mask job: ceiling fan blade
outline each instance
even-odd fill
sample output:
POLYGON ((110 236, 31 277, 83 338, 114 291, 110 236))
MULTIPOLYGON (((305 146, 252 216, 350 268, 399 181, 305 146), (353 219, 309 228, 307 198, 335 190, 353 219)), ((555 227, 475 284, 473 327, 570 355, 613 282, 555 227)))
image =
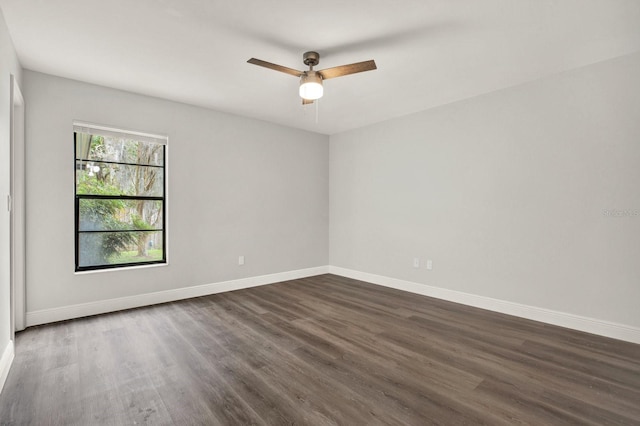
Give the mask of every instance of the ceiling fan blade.
POLYGON ((302 101, 302 105, 314 104, 314 100, 304 99, 303 97, 302 101))
POLYGON ((290 68, 275 64, 265 61, 254 58, 251 58, 246 62, 256 65, 260 66, 285 73, 298 77, 300 77, 304 72, 290 68))
POLYGON ((318 71, 318 73, 322 76, 323 80, 347 75, 361 72, 373 70, 377 69, 377 67, 374 60, 370 60, 351 64, 339 66, 318 71))

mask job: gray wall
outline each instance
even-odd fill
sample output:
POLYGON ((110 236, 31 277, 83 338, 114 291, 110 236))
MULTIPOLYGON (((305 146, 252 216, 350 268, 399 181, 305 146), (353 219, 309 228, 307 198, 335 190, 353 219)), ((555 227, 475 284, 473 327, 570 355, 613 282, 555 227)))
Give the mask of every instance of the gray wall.
POLYGON ((6 206, 6 197, 10 192, 10 114, 11 106, 10 89, 11 85, 9 77, 13 74, 21 83, 21 69, 1 11, 0 9, 0 357, 4 352, 10 339, 10 216, 6 206))
POLYGON ((27 312, 274 273, 328 265, 328 137, 254 120, 37 73, 26 70, 24 90, 27 121, 27 312), (170 266, 83 274, 74 274, 74 184, 72 123, 74 119, 129 129, 169 135, 168 242, 170 266), (237 266, 239 254, 247 257, 245 266, 237 266))
POLYGON ((28 312, 329 264, 351 269, 637 327, 640 323, 636 303, 640 298, 639 276, 640 194, 636 187, 640 177, 640 92, 640 54, 634 54, 376 125, 328 137, 240 117, 26 71, 23 90, 27 103, 28 312), (75 119, 169 135, 169 267, 74 275, 73 271, 73 180, 71 123, 75 119), (412 258, 434 259, 434 271, 412 267, 412 258), (602 211, 631 209, 631 217, 607 217, 602 211), (247 265, 237 267, 237 255, 246 255, 247 265))
POLYGON ((640 189, 640 52, 519 86, 330 137, 330 265, 637 327, 640 323, 640 189), (433 270, 412 267, 412 258, 433 259, 433 270), (603 211, 631 209, 620 217, 606 216, 603 211))

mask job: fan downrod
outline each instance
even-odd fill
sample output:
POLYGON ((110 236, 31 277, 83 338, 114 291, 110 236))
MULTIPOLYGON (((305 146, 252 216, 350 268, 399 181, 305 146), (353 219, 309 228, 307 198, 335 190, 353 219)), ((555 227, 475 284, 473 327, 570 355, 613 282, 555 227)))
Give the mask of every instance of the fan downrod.
POLYGON ((314 66, 318 65, 320 58, 320 54, 314 51, 308 51, 303 54, 303 60, 304 64, 310 67, 314 67, 314 66))

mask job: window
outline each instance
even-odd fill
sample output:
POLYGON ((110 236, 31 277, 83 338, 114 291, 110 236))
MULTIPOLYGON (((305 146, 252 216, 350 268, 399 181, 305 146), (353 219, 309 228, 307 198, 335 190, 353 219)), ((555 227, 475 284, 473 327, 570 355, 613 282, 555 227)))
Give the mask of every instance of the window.
POLYGON ((129 266, 166 263, 166 184, 166 137, 117 130, 100 126, 74 123, 75 165, 75 271, 82 271, 129 266))

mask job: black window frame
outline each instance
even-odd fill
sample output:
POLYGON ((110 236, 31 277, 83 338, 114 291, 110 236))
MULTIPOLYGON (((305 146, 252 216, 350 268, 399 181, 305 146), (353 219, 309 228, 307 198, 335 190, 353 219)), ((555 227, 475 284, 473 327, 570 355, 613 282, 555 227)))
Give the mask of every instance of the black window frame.
MULTIPOLYGON (((84 159, 78 158, 77 143, 77 135, 82 132, 74 129, 74 187, 75 243, 75 272, 119 269, 140 266, 158 265, 167 264, 167 233, 166 220, 167 198, 167 147, 166 143, 152 142, 162 146, 162 166, 157 165, 84 159), (150 167, 162 169, 162 196, 106 195, 90 194, 78 194, 78 163, 83 164, 88 162, 129 166, 150 167), (144 232, 162 232, 162 259, 139 262, 132 262, 84 266, 80 266, 80 259, 79 254, 81 234, 100 233, 107 233, 110 232, 133 232, 137 233, 144 232), (130 200, 153 201, 162 201, 162 221, 161 228, 149 229, 103 230, 80 230, 80 203, 81 199, 106 200, 130 200)), ((120 132, 131 140, 141 141, 135 133, 120 132)), ((89 134, 103 136, 100 132, 96 133, 89 134)))

